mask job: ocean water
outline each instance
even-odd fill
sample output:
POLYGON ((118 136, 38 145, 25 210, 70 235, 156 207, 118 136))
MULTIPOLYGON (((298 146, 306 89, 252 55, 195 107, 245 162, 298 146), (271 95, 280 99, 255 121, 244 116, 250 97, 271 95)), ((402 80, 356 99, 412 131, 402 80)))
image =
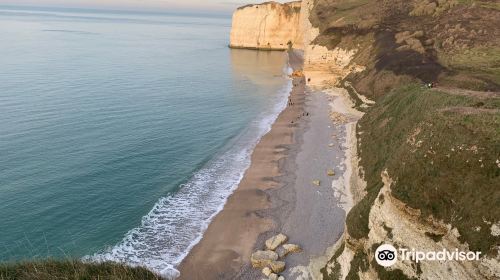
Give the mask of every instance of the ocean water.
POLYGON ((158 14, 112 13, 66 10, 31 10, 0 7, 0 261, 51 257, 58 258, 74 257, 89 260, 111 260, 146 266, 164 274, 175 272, 174 268, 201 237, 210 220, 222 207, 227 198, 237 185, 249 163, 251 151, 262 135, 267 132, 280 111, 285 107, 291 81, 286 78, 286 57, 284 53, 227 49, 230 21, 228 17, 204 17, 158 14))

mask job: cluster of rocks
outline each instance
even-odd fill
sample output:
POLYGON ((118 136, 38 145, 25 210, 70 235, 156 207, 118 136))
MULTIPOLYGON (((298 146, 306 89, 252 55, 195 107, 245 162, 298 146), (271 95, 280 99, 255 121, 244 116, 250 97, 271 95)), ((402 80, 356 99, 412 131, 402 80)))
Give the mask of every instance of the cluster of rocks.
POLYGON ((262 269, 262 273, 270 280, 285 280, 284 276, 278 274, 282 273, 285 270, 286 266, 284 259, 288 254, 301 252, 300 246, 294 244, 290 244, 286 243, 289 238, 285 235, 281 233, 266 240, 265 245, 265 250, 261 250, 254 252, 251 256, 251 263, 254 268, 262 269))
MULTIPOLYGON (((328 169, 327 171, 327 175, 331 177, 335 176, 336 174, 334 170, 332 169, 328 169)), ((321 181, 316 179, 311 181, 313 185, 318 187, 321 186, 321 181)), ((332 144, 328 146, 332 147, 335 146, 333 145, 335 144, 332 144)))

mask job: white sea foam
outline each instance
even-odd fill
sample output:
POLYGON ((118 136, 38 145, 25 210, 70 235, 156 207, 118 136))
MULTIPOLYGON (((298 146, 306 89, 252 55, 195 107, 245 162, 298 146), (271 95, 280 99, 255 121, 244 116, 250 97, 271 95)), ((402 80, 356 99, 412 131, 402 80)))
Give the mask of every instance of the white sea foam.
MULTIPOLYGON (((133 266, 144 266, 167 278, 175 278, 179 273, 175 268, 201 239, 210 222, 222 209, 228 197, 236 188, 250 164, 251 153, 261 137, 268 132, 279 114, 287 105, 287 97, 293 85, 290 78, 285 85, 278 94, 274 108, 261 115, 258 120, 254 121, 247 130, 234 141, 226 151, 208 163, 174 194, 160 199, 149 213, 143 217, 141 225, 129 231, 121 242, 115 246, 83 258, 84 261, 114 261, 126 263, 133 266)), ((292 73, 288 64, 283 71, 287 74, 292 73)))

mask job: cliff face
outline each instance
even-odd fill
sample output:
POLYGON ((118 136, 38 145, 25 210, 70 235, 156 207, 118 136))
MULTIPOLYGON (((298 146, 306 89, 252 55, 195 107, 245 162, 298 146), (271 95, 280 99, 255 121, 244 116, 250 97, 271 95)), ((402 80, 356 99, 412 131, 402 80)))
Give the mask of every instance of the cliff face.
POLYGON ((500 263, 497 258, 483 257, 479 261, 473 262, 453 261, 435 262, 424 261, 417 264, 413 261, 407 260, 398 262, 387 270, 372 261, 375 257, 374 249, 380 245, 386 243, 408 248, 415 248, 438 252, 444 249, 450 250, 470 251, 469 245, 459 241, 460 235, 457 229, 448 224, 432 219, 422 219, 420 211, 409 207, 404 203, 393 196, 390 186, 395 183, 386 171, 380 174, 384 185, 380 191, 369 213, 368 221, 370 230, 367 238, 359 239, 354 238, 346 232, 332 259, 321 272, 325 273, 316 279, 349 279, 353 277, 361 280, 386 279, 498 279, 500 263))
POLYGON ((312 0, 303 0, 301 7, 301 15, 300 23, 303 34, 304 66, 304 72, 306 76, 309 87, 322 88, 334 86, 342 79, 351 73, 362 71, 364 67, 351 62, 358 49, 349 49, 340 47, 328 48, 315 42, 315 40, 320 34, 320 29, 312 25, 309 19, 311 15, 311 11, 314 7, 315 2, 312 0))
POLYGON ((421 0, 410 1, 396 0, 377 1, 365 0, 304 0, 302 8, 306 43, 304 49, 304 71, 310 85, 346 87, 353 99, 359 98, 358 93, 376 101, 373 105, 355 99, 365 113, 357 127, 359 164, 361 168, 359 174, 366 182, 362 199, 355 202, 346 219, 346 230, 341 240, 326 256, 330 259, 318 274, 313 263, 308 268, 313 279, 498 279, 500 275, 500 227, 498 202, 500 179, 498 148, 492 140, 500 137, 497 128, 500 115, 500 71, 498 67, 500 60, 500 6, 487 1, 421 0), (456 250, 482 252, 480 261, 466 262, 453 260, 442 263, 435 261, 416 262, 401 261, 389 268, 378 265, 374 260, 375 250, 381 243, 389 243, 398 248, 413 248, 424 251, 456 250), (433 90, 423 87, 424 82, 436 82, 439 86, 433 90))
MULTIPOLYGON (((493 139, 500 139, 498 124, 500 117, 500 5, 498 1, 476 0, 467 1, 445 0, 302 0, 299 17, 289 21, 289 27, 280 26, 281 30, 293 28, 299 34, 293 46, 304 51, 304 71, 308 86, 323 89, 338 87, 345 88, 359 110, 365 113, 355 130, 358 143, 357 157, 352 157, 359 165, 359 184, 350 183, 352 192, 359 194, 347 216, 345 234, 334 247, 326 249, 327 255, 311 261, 308 267, 297 269, 304 276, 297 279, 500 279, 500 208, 496 207, 500 194, 500 165, 498 145, 493 139), (456 250, 482 252, 482 259, 476 262, 447 261, 445 264, 433 261, 418 263, 403 261, 389 268, 378 265, 374 260, 375 248, 382 243, 391 243, 397 248, 415 248, 425 251, 456 250), (440 87, 428 90, 422 83, 436 82, 440 87)), ((261 33, 250 28, 261 28, 259 23, 266 14, 257 17, 248 10, 248 22, 257 22, 242 33, 251 34, 241 46, 262 48, 261 33)), ((233 19, 233 29, 239 28, 233 19)))
POLYGON ((301 1, 283 4, 275 2, 271 2, 255 5, 247 5, 236 10, 233 15, 230 39, 230 47, 237 48, 261 49, 266 50, 286 50, 291 44, 295 49, 303 49, 303 42, 300 21, 300 11, 301 1))

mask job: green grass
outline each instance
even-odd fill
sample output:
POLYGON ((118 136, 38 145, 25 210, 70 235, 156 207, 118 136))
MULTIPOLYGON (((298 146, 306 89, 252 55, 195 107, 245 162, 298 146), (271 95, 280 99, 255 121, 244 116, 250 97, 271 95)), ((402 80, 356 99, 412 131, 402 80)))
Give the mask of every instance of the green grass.
POLYGON ((330 260, 329 263, 333 263, 332 270, 331 268, 331 273, 328 273, 327 267, 322 268, 320 271, 322 273, 323 277, 324 280, 337 280, 341 279, 341 275, 340 272, 341 268, 339 263, 338 263, 337 259, 343 252, 345 248, 345 244, 344 241, 334 254, 330 260))
POLYGON ((323 28, 329 28, 335 26, 343 26, 356 25, 363 22, 365 20, 371 19, 371 17, 366 17, 368 11, 374 12, 377 3, 369 0, 348 0, 340 1, 318 0, 315 3, 312 13, 311 21, 313 25, 323 28))
POLYGON ((500 216, 500 208, 491 206, 500 204, 500 169, 495 161, 500 158, 500 111, 484 112, 480 108, 500 109, 500 99, 485 99, 479 100, 472 97, 446 94, 433 90, 429 90, 415 84, 398 89, 380 99, 359 122, 359 130, 363 132, 359 140, 361 161, 367 182, 367 196, 350 211, 347 217, 347 230, 352 237, 360 239, 367 236, 369 211, 382 185, 380 173, 387 168, 390 176, 396 181, 392 187, 393 195, 413 208, 420 209, 424 217, 430 216, 451 224, 459 230, 461 241, 469 244, 471 249, 492 254, 494 245, 499 243, 500 239, 491 235, 489 222, 494 221, 500 216), (467 108, 476 108, 479 103, 481 107, 472 114, 465 114, 459 110, 445 110, 452 107, 467 108))
POLYGON ((470 5, 475 4, 480 6, 484 8, 500 10, 500 3, 494 1, 480 0, 457 0, 458 3, 464 5, 470 5))
MULTIPOLYGON (((495 47, 487 48, 481 47, 483 48, 474 48, 451 53, 440 53, 439 58, 440 62, 447 67, 462 74, 481 80, 485 82, 500 85, 500 47, 495 47)), ((461 87, 469 88, 478 87, 477 90, 481 90, 481 84, 476 82, 477 85, 465 85, 461 87)), ((460 78, 453 81, 455 83, 464 83, 460 78)))
POLYGON ((417 280, 417 278, 411 277, 411 278, 404 274, 402 270, 398 269, 389 270, 379 265, 373 260, 371 264, 373 268, 374 266, 376 273, 377 271, 378 279, 383 280, 417 280))
POLYGON ((346 280, 358 280, 360 279, 358 273, 360 271, 365 272, 367 271, 369 267, 368 258, 367 254, 362 250, 357 250, 350 264, 350 270, 347 276, 346 275, 346 280))
POLYGON ((119 264, 109 262, 100 264, 84 263, 75 260, 67 261, 44 260, 40 261, 24 262, 12 264, 0 264, 0 280, 65 280, 92 280, 96 279, 117 280, 139 279, 150 280, 158 280, 163 279, 146 269, 138 267, 134 268, 119 264))
POLYGON ((336 19, 343 19, 346 24, 351 24, 359 22, 360 18, 359 18, 357 13, 352 11, 359 11, 365 9, 367 5, 371 4, 371 0, 347 0, 345 1, 339 1, 334 4, 332 8, 336 9, 336 19))

